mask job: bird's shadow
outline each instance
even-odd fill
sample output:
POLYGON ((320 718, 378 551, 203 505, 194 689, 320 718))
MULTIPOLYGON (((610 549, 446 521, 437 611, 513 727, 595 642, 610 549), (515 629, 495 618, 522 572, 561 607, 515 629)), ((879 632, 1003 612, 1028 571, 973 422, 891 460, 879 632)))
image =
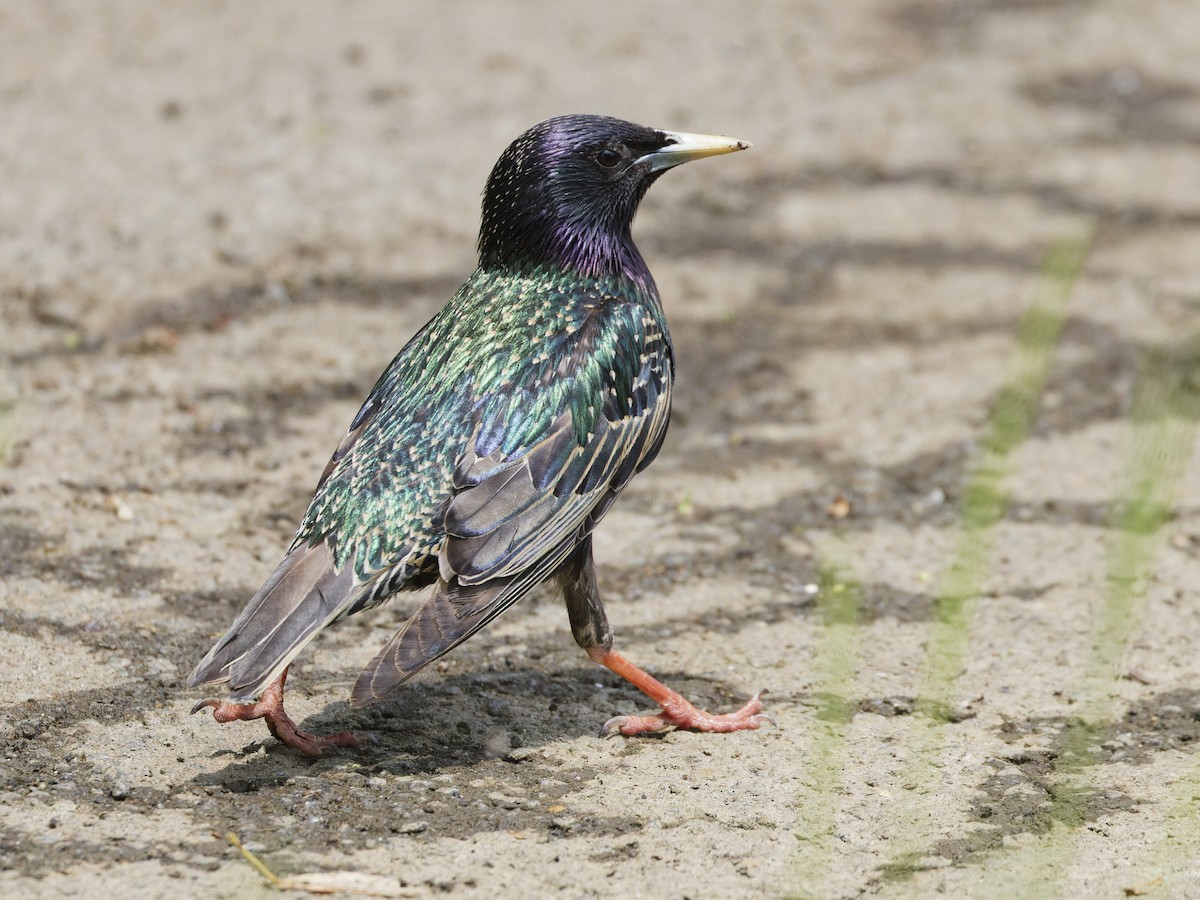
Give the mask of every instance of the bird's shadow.
MULTIPOLYGON (((350 769, 364 775, 421 776, 470 767, 490 761, 519 765, 532 749, 581 736, 600 736, 603 725, 612 715, 654 710, 652 702, 617 676, 595 668, 578 667, 553 671, 528 668, 444 675, 431 680, 408 683, 376 706, 355 710, 342 700, 299 722, 301 729, 319 734, 351 729, 367 738, 359 748, 330 750, 318 757, 308 757, 267 736, 262 723, 233 723, 226 728, 256 726, 263 729, 250 744, 213 753, 213 757, 229 757, 229 764, 220 770, 195 776, 191 782, 200 786, 218 786, 236 793, 248 793, 298 777, 350 769)), ((666 672, 661 676, 700 706, 713 708, 738 706, 746 698, 725 683, 679 672, 666 672)), ((611 738, 615 754, 639 752, 654 736, 633 739, 611 738)))

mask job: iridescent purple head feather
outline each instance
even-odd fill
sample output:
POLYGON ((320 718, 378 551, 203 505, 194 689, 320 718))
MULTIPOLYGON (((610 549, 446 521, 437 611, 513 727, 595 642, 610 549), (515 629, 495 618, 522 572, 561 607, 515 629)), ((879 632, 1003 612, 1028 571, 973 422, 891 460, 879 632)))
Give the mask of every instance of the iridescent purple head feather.
POLYGON ((608 117, 575 114, 549 119, 531 128, 509 146, 493 168, 484 193, 482 220, 478 244, 481 268, 515 268, 548 264, 595 277, 620 274, 648 281, 650 275, 630 236, 631 223, 645 191, 668 168, 694 158, 742 149, 750 145, 727 138, 667 132, 608 117))

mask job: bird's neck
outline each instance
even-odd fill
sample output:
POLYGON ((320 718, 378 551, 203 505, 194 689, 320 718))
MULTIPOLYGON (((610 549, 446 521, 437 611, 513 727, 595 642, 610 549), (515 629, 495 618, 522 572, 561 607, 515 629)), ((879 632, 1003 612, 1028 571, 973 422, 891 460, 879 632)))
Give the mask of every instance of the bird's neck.
POLYGON ((621 231, 604 231, 592 229, 574 228, 569 224, 556 229, 548 249, 551 262, 569 271, 574 271, 587 278, 604 278, 609 277, 626 278, 644 286, 653 283, 648 267, 633 241, 628 228, 621 231))
POLYGON ((631 282, 648 295, 658 296, 653 279, 627 228, 622 231, 603 230, 578 226, 574 223, 560 223, 555 227, 525 232, 518 248, 508 247, 502 253, 481 243, 480 266, 484 270, 527 272, 537 269, 561 271, 587 281, 622 280, 631 282))

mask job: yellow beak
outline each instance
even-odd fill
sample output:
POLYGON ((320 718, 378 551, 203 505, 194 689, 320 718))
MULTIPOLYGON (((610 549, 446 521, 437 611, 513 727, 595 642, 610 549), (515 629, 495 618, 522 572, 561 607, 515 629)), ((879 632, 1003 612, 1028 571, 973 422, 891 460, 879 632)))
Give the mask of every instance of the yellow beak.
POLYGON ((747 149, 752 146, 749 142, 725 136, 696 134, 664 131, 667 142, 663 147, 638 159, 637 163, 649 162, 651 172, 660 171, 692 160, 710 156, 725 154, 747 149))

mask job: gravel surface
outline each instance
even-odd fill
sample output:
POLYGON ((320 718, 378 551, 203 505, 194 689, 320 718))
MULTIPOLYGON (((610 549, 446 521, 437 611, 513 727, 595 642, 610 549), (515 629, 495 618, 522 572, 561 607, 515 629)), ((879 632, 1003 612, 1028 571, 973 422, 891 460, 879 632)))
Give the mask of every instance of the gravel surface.
POLYGON ((0 5, 0 891, 11 897, 256 897, 274 892, 223 837, 231 831, 280 874, 340 870, 387 876, 414 896, 845 897, 1200 896, 1194 797, 1200 793, 1200 462, 1195 437, 1200 308, 1200 4, 1011 0, 611 4, 163 3, 73 1, 0 5), (191 717, 187 672, 279 560, 326 459, 381 368, 471 270, 480 188, 503 146, 536 120, 564 112, 608 113, 659 127, 732 134, 755 142, 753 151, 673 172, 651 191, 634 230, 664 295, 679 358, 676 414, 664 452, 608 516, 595 544, 618 647, 704 706, 729 709, 760 687, 779 726, 748 733, 605 741, 594 735, 609 716, 647 705, 574 646, 560 599, 541 592, 374 709, 350 710, 349 685, 417 598, 406 597, 322 635, 292 671, 291 711, 310 728, 371 730, 379 744, 310 760, 283 749, 259 725, 191 717), (999 519, 965 529, 963 505, 1006 386, 1022 369, 1021 317, 1036 299, 1047 249, 1090 232, 1090 253, 1032 399, 1032 421, 1003 457, 999 519), (957 558, 975 583, 954 633, 939 602, 957 558), (922 702, 947 659, 949 717, 922 702), (1079 743, 1081 709, 1110 719, 1079 743))

